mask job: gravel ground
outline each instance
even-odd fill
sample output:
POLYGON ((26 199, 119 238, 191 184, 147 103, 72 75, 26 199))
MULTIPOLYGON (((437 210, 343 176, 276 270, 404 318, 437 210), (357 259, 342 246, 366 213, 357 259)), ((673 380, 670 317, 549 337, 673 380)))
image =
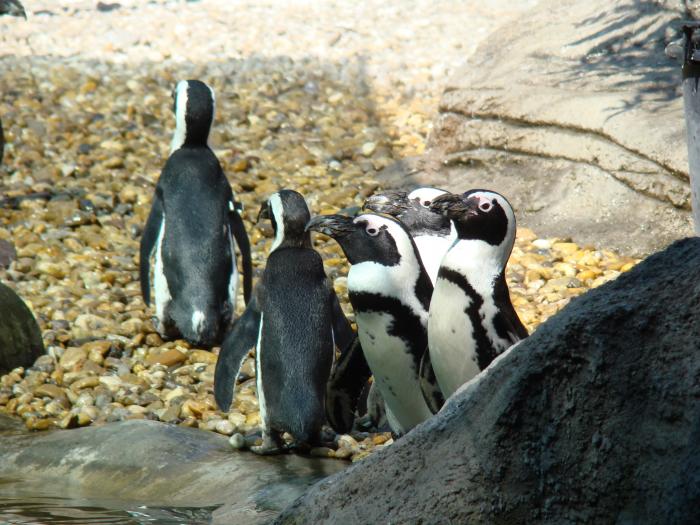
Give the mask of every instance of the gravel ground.
MULTIPOLYGON (((534 2, 491 1, 487 6, 455 1, 398 3, 363 2, 361 9, 350 2, 273 2, 124 2, 109 12, 98 11, 92 2, 26 2, 30 20, 0 19, 0 113, 8 142, 1 179, 0 238, 14 245, 18 256, 0 278, 18 291, 35 312, 49 353, 28 370, 18 369, 0 378, 0 411, 22 417, 29 429, 67 428, 131 418, 148 418, 230 434, 248 434, 259 426, 252 360, 246 362, 239 392, 229 415, 216 410, 211 390, 216 354, 192 348, 184 341, 163 341, 155 332, 139 292, 137 251, 153 188, 168 152, 173 125, 170 92, 180 78, 202 78, 216 90, 218 113, 211 141, 234 188, 245 205, 257 273, 261 272, 272 234, 270 226, 253 224, 263 198, 281 187, 295 188, 306 196, 313 213, 329 213, 360 203, 377 188, 376 173, 399 158, 423 152, 442 83, 490 30, 534 2)), ((608 251, 582 248, 564 239, 539 239, 535 233, 521 228, 508 272, 515 307, 531 330, 575 296, 629 269, 636 261, 608 251)), ((319 449, 314 454, 355 459, 391 442, 387 433, 341 437, 337 450, 319 449)), ((335 242, 316 239, 348 315, 345 279, 347 266, 335 242)))

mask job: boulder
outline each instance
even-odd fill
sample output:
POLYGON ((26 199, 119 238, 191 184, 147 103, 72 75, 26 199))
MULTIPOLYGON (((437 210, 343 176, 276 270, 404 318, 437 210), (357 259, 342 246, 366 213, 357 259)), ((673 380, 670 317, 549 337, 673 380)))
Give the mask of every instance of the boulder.
POLYGON ((32 313, 19 296, 10 288, 0 283, 0 339, 0 375, 6 373, 14 368, 31 366, 38 357, 44 353, 44 347, 41 332, 32 313))
POLYGON ((423 158, 407 160, 383 173, 385 187, 433 184, 456 192, 475 187, 493 188, 510 199, 522 224, 545 236, 574 237, 577 241, 621 250, 630 255, 645 255, 666 246, 672 240, 692 234, 688 169, 680 65, 664 55, 665 44, 679 37, 680 13, 675 2, 627 0, 617 1, 542 0, 531 10, 493 32, 448 83, 441 100, 427 154, 423 158))
POLYGON ((580 296, 452 396, 441 411, 391 446, 314 486, 279 516, 275 523, 617 523, 621 524, 700 523, 700 298, 700 238, 678 241, 665 251, 652 256, 616 280, 580 296))
POLYGON ((8 418, 0 419, 0 500, 7 495, 21 501, 38 495, 91 502, 110 501, 113 508, 174 506, 181 507, 220 507, 213 512, 213 523, 260 523, 268 520, 313 483, 344 468, 346 464, 340 461, 291 455, 262 458, 251 453, 233 451, 224 436, 210 432, 144 420, 134 420, 78 429, 30 434, 18 430, 8 418))

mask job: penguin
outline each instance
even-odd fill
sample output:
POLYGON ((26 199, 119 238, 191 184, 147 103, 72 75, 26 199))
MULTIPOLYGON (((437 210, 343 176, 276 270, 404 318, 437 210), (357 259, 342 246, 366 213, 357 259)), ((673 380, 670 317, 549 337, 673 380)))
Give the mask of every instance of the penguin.
POLYGON ((401 436, 432 415, 442 402, 436 382, 422 387, 421 363, 428 344, 427 325, 429 305, 433 287, 420 259, 414 242, 405 227, 394 218, 367 212, 354 218, 338 215, 317 216, 306 227, 330 236, 338 242, 351 265, 348 275, 349 298, 354 310, 360 344, 385 404, 388 423, 395 435, 401 436))
POLYGON ((242 208, 237 202, 216 156, 207 144, 215 109, 215 97, 211 88, 199 80, 184 80, 178 83, 173 95, 176 126, 170 154, 157 183, 152 205, 140 242, 140 278, 142 294, 146 304, 150 306, 150 256, 154 257, 153 279, 157 331, 166 338, 183 337, 195 346, 208 347, 220 343, 233 318, 238 288, 238 272, 235 253, 240 250, 243 272, 244 300, 248 303, 252 287, 252 266, 249 241, 240 213, 242 208))
POLYGON ((17 0, 0 0, 0 16, 5 15, 19 17, 23 17, 26 21, 26 13, 22 4, 17 0))
POLYGON ((515 215, 508 201, 496 192, 484 190, 470 190, 460 195, 446 194, 435 198, 430 205, 432 211, 439 213, 453 221, 458 238, 442 260, 430 305, 428 322, 429 352, 437 382, 446 399, 462 385, 487 367, 495 357, 528 335, 511 302, 505 276, 505 268, 514 244, 516 229, 515 215))
POLYGON ((396 218, 404 224, 416 243, 423 264, 433 284, 435 283, 442 258, 457 237, 455 229, 450 220, 441 214, 431 211, 430 205, 435 198, 448 192, 439 188, 427 187, 419 187, 408 193, 404 191, 389 191, 373 195, 365 201, 364 208, 379 213, 387 214, 396 218))
POLYGON ((214 390, 216 401, 221 410, 228 411, 233 395, 233 388, 242 363, 251 347, 256 347, 256 383, 263 433, 263 444, 251 449, 257 454, 273 454, 284 450, 281 434, 287 431, 295 440, 294 446, 303 447, 319 443, 321 428, 325 421, 325 398, 326 386, 335 356, 334 343, 344 352, 353 343, 354 333, 343 313, 333 288, 325 273, 321 256, 312 248, 310 234, 304 229, 311 216, 303 196, 293 190, 281 190, 271 196, 261 209, 259 217, 272 221, 274 239, 262 277, 256 287, 253 298, 224 341, 215 369, 214 390))

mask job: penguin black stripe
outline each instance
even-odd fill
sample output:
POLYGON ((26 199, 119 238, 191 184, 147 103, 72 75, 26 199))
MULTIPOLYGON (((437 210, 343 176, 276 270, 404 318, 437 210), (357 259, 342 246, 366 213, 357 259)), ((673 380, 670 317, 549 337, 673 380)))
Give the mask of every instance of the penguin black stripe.
MULTIPOLYGON (((469 305, 464 312, 470 319, 473 329, 473 335, 478 365, 483 371, 497 355, 489 339, 482 320, 480 310, 484 303, 484 299, 478 292, 477 293, 462 274, 448 268, 441 267, 438 274, 438 279, 444 279, 458 286, 470 299, 469 305)), ((510 339, 510 336, 506 335, 505 339, 510 339)))
POLYGON ((427 335, 419 317, 407 306, 397 299, 379 294, 364 292, 349 292, 349 297, 355 312, 374 312, 389 313, 393 318, 393 322, 387 333, 404 341, 406 345, 410 350, 414 360, 416 373, 419 369, 421 360, 427 346, 427 335))

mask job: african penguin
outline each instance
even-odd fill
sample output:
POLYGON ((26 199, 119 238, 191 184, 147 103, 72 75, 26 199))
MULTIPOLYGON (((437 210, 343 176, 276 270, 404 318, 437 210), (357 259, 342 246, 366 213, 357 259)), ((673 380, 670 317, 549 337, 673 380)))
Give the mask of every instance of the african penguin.
POLYGON ((26 13, 22 4, 17 0, 0 0, 0 16, 5 15, 18 17, 22 17, 26 19, 26 13))
POLYGON ((441 214, 431 211, 430 205, 435 197, 448 193, 444 190, 430 187, 419 187, 408 193, 404 191, 388 191, 373 195, 365 201, 364 208, 380 213, 388 214, 396 218, 404 224, 414 240, 425 268, 431 280, 435 284, 441 260, 456 238, 456 232, 450 220, 441 214))
POLYGON ((447 398, 462 385, 488 366, 495 357, 529 334, 512 306, 505 277, 505 268, 514 244, 516 229, 516 221, 512 208, 506 199, 498 193, 484 190, 472 190, 460 195, 446 194, 432 200, 431 209, 452 220, 455 226, 458 238, 442 260, 430 306, 428 325, 429 352, 435 374, 443 394, 447 398))
POLYGON ((325 421, 325 391, 334 358, 334 342, 342 349, 350 344, 354 336, 324 269, 321 257, 312 247, 310 235, 305 228, 310 216, 305 200, 299 193, 291 190, 281 190, 271 196, 262 208, 259 218, 270 218, 274 231, 274 239, 261 280, 257 284, 253 298, 224 341, 215 370, 214 392, 218 407, 227 411, 232 399, 234 385, 243 360, 251 347, 256 346, 256 373, 257 391, 263 430, 263 444, 252 451, 261 454, 270 454, 283 450, 282 433, 289 432, 300 447, 319 443, 321 428, 325 421))
POLYGON ((176 127, 169 157, 158 180, 151 210, 144 229, 140 247, 140 276, 142 293, 146 305, 150 304, 150 256, 154 256, 154 287, 157 330, 166 338, 182 337, 197 346, 207 347, 219 343, 230 324, 235 310, 238 285, 236 253, 240 249, 243 271, 244 299, 248 302, 252 287, 252 267, 249 242, 240 213, 240 209, 216 156, 206 143, 214 117, 215 101, 213 90, 200 80, 186 80, 178 83, 174 96, 176 127))
POLYGON ((362 349, 385 403, 388 422, 395 434, 402 435, 427 418, 440 406, 439 392, 435 383, 422 388, 421 363, 427 347, 427 323, 432 284, 424 269, 411 236, 401 223, 390 217, 373 214, 363 214, 354 218, 338 215, 318 216, 310 221, 306 228, 329 235, 339 243, 351 266, 348 276, 349 298, 354 310, 362 349))

